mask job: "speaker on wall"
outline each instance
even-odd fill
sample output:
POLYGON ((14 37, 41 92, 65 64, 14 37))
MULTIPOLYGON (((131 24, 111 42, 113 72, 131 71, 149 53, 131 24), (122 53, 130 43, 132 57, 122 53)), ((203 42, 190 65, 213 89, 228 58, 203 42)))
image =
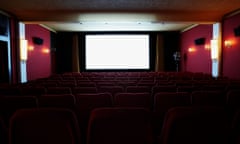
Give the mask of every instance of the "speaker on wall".
POLYGON ((195 45, 204 45, 205 43, 205 38, 197 38, 199 39, 195 39, 194 43, 195 41, 195 45))
POLYGON ((33 43, 37 45, 42 45, 43 43, 43 39, 38 37, 33 37, 32 40, 33 38, 33 43))
POLYGON ((239 26, 235 28, 234 29, 234 34, 236 37, 240 37, 240 26, 239 26))

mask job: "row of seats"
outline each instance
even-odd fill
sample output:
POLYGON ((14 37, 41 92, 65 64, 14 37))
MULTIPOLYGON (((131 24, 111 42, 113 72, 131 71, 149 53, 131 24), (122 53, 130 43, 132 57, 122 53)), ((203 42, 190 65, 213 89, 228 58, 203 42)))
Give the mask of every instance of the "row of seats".
MULTIPOLYGON (((87 137, 86 144, 156 144, 204 144, 211 144, 215 143, 222 144, 238 144, 240 136, 239 121, 239 113, 235 116, 235 120, 230 122, 224 109, 217 107, 174 107, 168 111, 164 120, 164 125, 162 129, 162 133, 155 139, 153 134, 151 112, 146 109, 140 108, 128 108, 100 108, 94 109, 91 113, 86 136, 87 137)), ((15 112, 10 121, 9 136, 9 144, 50 144, 54 143, 63 144, 79 144, 83 143, 81 139, 81 129, 79 129, 76 114, 72 111, 67 109, 51 108, 41 108, 37 109, 22 109, 15 112)))
MULTIPOLYGON (((84 78, 88 78, 92 80, 97 79, 114 79, 118 80, 119 79, 123 80, 135 78, 139 78, 143 79, 151 77, 154 77, 160 80, 206 80, 213 79, 211 75, 209 74, 200 73, 186 72, 80 72, 82 73, 74 72, 70 72, 68 73, 58 74, 54 74, 50 76, 54 79, 58 79, 67 80, 73 78, 79 79, 84 78)), ((220 77, 217 79, 226 79, 226 77, 220 77)))
POLYGON ((0 95, 37 95, 59 93, 67 93, 69 94, 103 92, 109 92, 113 94, 113 95, 118 92, 149 92, 153 95, 157 92, 191 92, 200 90, 205 91, 216 90, 226 92, 230 90, 236 89, 240 89, 240 81, 236 80, 224 79, 214 79, 209 76, 205 76, 204 74, 186 73, 172 73, 163 75, 163 73, 151 72, 142 72, 112 73, 102 73, 98 72, 92 73, 74 73, 58 74, 45 78, 34 80, 23 84, 19 84, 7 86, 0 86, 0 95), (188 79, 164 80, 160 80, 156 79, 161 75, 161 77, 170 77, 173 75, 177 77, 201 77, 208 77, 208 79, 196 80, 188 79), (131 79, 129 81, 129 75, 137 77, 130 77, 131 79), (75 79, 78 78, 78 80, 75 79))
POLYGON ((186 91, 182 91, 176 92, 173 87, 153 87, 152 92, 148 92, 150 91, 148 87, 136 87, 132 86, 128 87, 127 92, 124 92, 122 88, 121 87, 113 86, 114 87, 107 86, 109 87, 104 86, 106 87, 101 87, 98 92, 96 88, 89 87, 81 88, 83 87, 78 87, 72 90, 70 88, 64 87, 51 87, 47 88, 47 92, 44 92, 46 88, 38 87, 33 87, 35 88, 30 87, 22 89, 22 93, 17 92, 12 90, 13 89, 7 89, 10 91, 2 91, 0 92, 2 97, 7 96, 35 96, 40 97, 46 95, 64 95, 62 94, 69 95, 93 94, 104 93, 108 93, 113 96, 113 98, 116 104, 120 102, 122 104, 120 105, 125 105, 121 102, 123 99, 123 97, 129 101, 135 96, 137 98, 133 99, 136 103, 138 100, 142 100, 140 96, 144 97, 145 103, 144 107, 149 107, 149 108, 153 107, 156 95, 161 92, 161 95, 170 93, 175 94, 180 94, 188 96, 188 98, 191 103, 198 104, 205 104, 203 103, 222 106, 231 103, 235 103, 233 102, 237 97, 238 90, 230 90, 226 93, 220 89, 210 90, 202 90, 190 91, 188 88, 186 91), (145 93, 141 96, 140 93, 145 93))
POLYGON ((14 95, 14 96, 18 95, 27 96, 40 96, 46 94, 76 94, 93 93, 108 92, 114 95, 117 93, 121 93, 125 92, 130 93, 140 93, 144 92, 149 93, 154 96, 156 93, 163 92, 183 92, 192 93, 196 91, 218 91, 224 93, 222 94, 227 94, 228 91, 233 90, 238 90, 240 89, 240 85, 230 86, 226 87, 221 85, 210 86, 208 85, 195 87, 193 86, 177 86, 173 85, 157 86, 126 86, 126 89, 122 86, 103 86, 97 87, 86 84, 86 85, 81 86, 77 87, 71 87, 63 86, 65 87, 55 86, 44 87, 40 86, 9 86, 0 86, 0 96, 14 95))
POLYGON ((113 96, 108 93, 82 94, 74 95, 69 94, 47 95, 43 95, 39 97, 33 96, 8 96, 0 97, 0 115, 3 119, 6 126, 8 128, 9 119, 16 110, 24 108, 44 108, 48 107, 67 108, 72 110, 76 112, 79 122, 80 127, 84 131, 83 134, 85 134, 87 127, 91 111, 96 108, 107 107, 133 107, 144 108, 149 110, 153 113, 154 133, 156 135, 160 134, 166 112, 170 109, 174 107, 183 106, 212 106, 221 107, 227 110, 230 119, 232 118, 237 111, 240 110, 240 90, 236 90, 229 92, 226 105, 223 96, 218 92, 196 92, 191 95, 188 93, 171 93, 167 92, 163 93, 158 93, 151 99, 150 93, 119 93, 113 96))
MULTIPOLYGON (((27 83, 33 85, 35 84, 40 85, 40 84, 50 86, 48 85, 55 86, 62 86, 66 85, 66 81, 70 86, 76 86, 80 85, 84 82, 90 82, 94 83, 95 86, 107 84, 114 85, 128 84, 135 85, 145 85, 147 84, 152 85, 173 84, 181 84, 179 85, 188 84, 186 85, 193 84, 207 84, 205 83, 211 84, 216 82, 219 83, 226 84, 231 83, 235 83, 236 81, 235 80, 231 80, 227 78, 214 78, 210 75, 201 73, 179 72, 176 73, 172 72, 137 72, 84 72, 80 73, 73 73, 55 74, 50 76, 50 77, 34 80, 30 82, 27 83)), ((236 82, 239 84, 239 81, 236 82)))
POLYGON ((73 95, 69 93, 65 93, 60 90, 55 93, 46 94, 39 96, 4 96, 0 97, 0 102, 2 106, 8 103, 8 100, 14 100, 18 101, 22 100, 28 102, 26 98, 33 98, 37 97, 38 102, 41 106, 43 102, 50 102, 53 97, 53 102, 58 99, 65 98, 67 103, 68 99, 70 99, 74 102, 75 100, 80 98, 84 96, 91 101, 96 101, 99 99, 93 100, 91 98, 91 96, 101 97, 96 95, 104 94, 109 96, 106 99, 112 103, 116 106, 134 106, 143 107, 151 109, 159 109, 156 107, 164 105, 167 99, 175 101, 179 103, 198 105, 224 106, 231 106, 236 107, 239 103, 239 98, 240 90, 232 90, 227 93, 227 96, 219 91, 196 91, 190 94, 186 92, 157 92, 153 97, 150 93, 144 92, 137 92, 133 93, 120 92, 113 95, 110 93, 87 93, 81 94, 81 93, 73 95))
POLYGON ((107 78, 102 79, 101 76, 99 79, 95 78, 95 79, 85 77, 77 78, 79 79, 73 78, 69 78, 67 81, 66 79, 62 80, 61 78, 58 79, 50 77, 48 78, 35 80, 27 83, 28 85, 37 86, 35 85, 48 87, 49 86, 67 86, 69 87, 84 86, 86 85, 94 87, 95 85, 96 87, 103 86, 152 86, 171 85, 179 86, 180 85, 195 86, 212 85, 221 85, 225 86, 230 85, 240 84, 240 82, 239 81, 226 79, 227 80, 217 80, 213 79, 207 80, 158 80, 158 79, 154 77, 136 78, 130 78, 132 79, 126 78, 117 79, 107 78))
POLYGON ((9 131, 9 143, 32 143, 36 144, 41 143, 81 143, 85 144, 132 143, 140 143, 144 144, 153 143, 165 144, 186 143, 230 143, 229 140, 219 140, 225 136, 235 142, 235 137, 231 137, 220 132, 224 130, 232 135, 237 135, 234 130, 237 126, 238 120, 237 114, 240 109, 239 88, 239 81, 231 80, 224 78, 215 80, 208 75, 192 73, 163 73, 149 72, 105 73, 86 73, 69 73, 54 75, 50 77, 11 86, 6 86, 0 87, 0 114, 2 117, 2 122, 9 131), (225 128, 225 119, 217 121, 215 125, 213 124, 215 120, 222 118, 214 112, 220 112, 227 120, 227 131, 225 128), (53 134, 59 125, 66 126, 59 128, 59 133, 53 134), (70 117, 77 120, 65 120, 69 115, 74 115, 70 117), (43 134, 47 127, 53 128, 44 134, 43 134), (55 116, 56 118, 49 117, 50 121, 48 119, 49 114, 55 116), (62 140, 56 139, 63 136, 62 140), (29 124, 30 128, 24 128, 29 124), (50 122, 50 126, 44 124, 50 122), (14 127, 19 124, 23 126, 14 127), (57 115, 63 112, 62 116, 57 115), (30 133, 36 130, 36 133, 30 133), (220 127, 224 129, 216 129, 220 127), (188 139, 188 135, 192 137, 188 139))

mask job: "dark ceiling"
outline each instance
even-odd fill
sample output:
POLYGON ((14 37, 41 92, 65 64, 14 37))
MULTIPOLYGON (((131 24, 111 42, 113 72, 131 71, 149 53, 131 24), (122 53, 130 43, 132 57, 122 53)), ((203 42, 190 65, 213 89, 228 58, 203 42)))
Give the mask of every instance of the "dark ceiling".
POLYGON ((111 31, 118 30, 147 31, 145 30, 154 31, 161 31, 182 30, 194 24, 207 24, 221 21, 224 16, 230 13, 237 11, 240 7, 240 0, 198 0, 200 1, 192 0, 23 0, 0 0, 0 10, 16 16, 24 23, 33 23, 41 24, 55 31, 111 31))

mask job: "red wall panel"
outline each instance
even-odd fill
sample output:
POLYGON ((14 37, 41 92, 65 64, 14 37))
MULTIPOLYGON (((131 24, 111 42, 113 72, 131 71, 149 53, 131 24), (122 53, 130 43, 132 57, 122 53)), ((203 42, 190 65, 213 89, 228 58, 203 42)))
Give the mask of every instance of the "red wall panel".
POLYGON ((223 59, 222 57, 223 63, 223 75, 229 77, 229 78, 233 78, 240 79, 240 65, 239 67, 240 61, 240 37, 236 37, 234 34, 234 28, 240 26, 240 14, 233 16, 224 20, 223 25, 223 44, 225 40, 229 40, 232 42, 232 46, 231 47, 227 47, 223 46, 223 59))
POLYGON ((212 37, 212 25, 199 25, 189 30, 182 33, 181 36, 181 45, 182 61, 181 63, 182 71, 197 72, 201 72, 211 74, 211 63, 210 50, 205 48, 207 44, 208 46, 210 45, 210 41, 212 37), (200 38, 205 38, 205 44, 201 45, 196 45, 194 41, 200 38), (195 51, 190 52, 189 53, 189 48, 191 48, 195 51))
POLYGON ((28 80, 32 80, 40 78, 47 77, 51 74, 51 68, 50 49, 50 32, 46 29, 38 25, 34 24, 26 24, 25 27, 26 34, 26 38, 28 41, 28 46, 29 50, 28 51, 27 70, 27 78, 28 80), (34 45, 32 37, 37 37, 43 39, 43 44, 41 45, 35 44, 34 45))

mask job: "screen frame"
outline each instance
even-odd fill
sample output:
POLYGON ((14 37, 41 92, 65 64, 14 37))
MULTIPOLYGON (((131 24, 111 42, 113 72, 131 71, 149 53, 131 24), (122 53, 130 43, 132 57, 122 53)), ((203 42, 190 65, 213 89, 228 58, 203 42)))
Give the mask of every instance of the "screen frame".
POLYGON ((85 72, 97 72, 114 71, 124 71, 122 72, 129 71, 133 72, 136 71, 154 71, 155 67, 155 63, 156 41, 156 35, 151 32, 84 32, 80 34, 79 39, 80 44, 79 49, 80 47, 79 53, 80 57, 79 58, 80 71, 85 72), (86 69, 86 36, 88 35, 148 35, 149 37, 149 69, 86 69))

